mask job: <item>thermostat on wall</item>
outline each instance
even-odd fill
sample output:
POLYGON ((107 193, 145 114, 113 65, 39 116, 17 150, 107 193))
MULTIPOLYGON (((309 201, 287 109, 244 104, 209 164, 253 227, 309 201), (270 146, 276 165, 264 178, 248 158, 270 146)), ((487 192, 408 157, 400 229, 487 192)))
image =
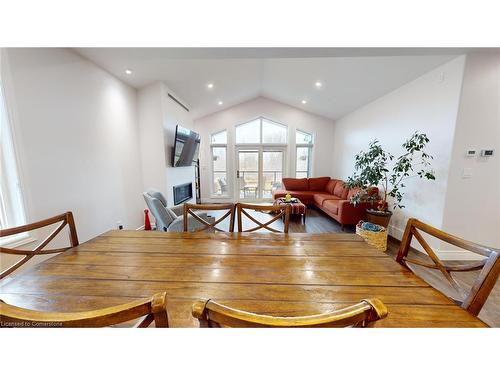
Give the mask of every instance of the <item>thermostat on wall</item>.
POLYGON ((474 157, 476 154, 476 150, 474 149, 470 149, 466 151, 466 156, 469 157, 474 157))
POLYGON ((494 150, 492 149, 483 149, 480 154, 482 157, 486 157, 493 156, 494 152, 494 150))

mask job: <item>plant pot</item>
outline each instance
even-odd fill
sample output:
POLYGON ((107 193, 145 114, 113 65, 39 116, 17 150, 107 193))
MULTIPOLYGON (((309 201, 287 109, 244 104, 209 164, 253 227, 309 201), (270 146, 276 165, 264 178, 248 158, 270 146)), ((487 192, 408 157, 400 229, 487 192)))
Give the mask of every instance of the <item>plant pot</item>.
POLYGON ((367 209, 366 214, 367 212, 367 221, 376 224, 380 225, 386 228, 388 227, 392 215, 392 211, 380 211, 371 209, 367 209))

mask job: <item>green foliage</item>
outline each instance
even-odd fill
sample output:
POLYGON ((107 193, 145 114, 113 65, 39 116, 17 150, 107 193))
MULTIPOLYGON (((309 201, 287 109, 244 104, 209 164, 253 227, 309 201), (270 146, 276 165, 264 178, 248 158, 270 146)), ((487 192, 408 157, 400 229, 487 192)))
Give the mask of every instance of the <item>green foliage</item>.
POLYGON ((372 202, 376 199, 367 192, 369 187, 382 185, 384 195, 381 203, 378 209, 387 209, 387 197, 393 197, 393 208, 405 208, 401 203, 404 195, 402 190, 405 186, 404 182, 409 178, 415 177, 424 178, 428 180, 435 180, 434 172, 430 168, 430 161, 434 158, 424 151, 429 141, 426 134, 416 132, 401 146, 406 152, 396 159, 393 155, 383 149, 378 140, 370 141, 368 151, 361 151, 355 158, 355 173, 347 179, 346 184, 349 188, 357 187, 361 189, 359 193, 351 198, 351 203, 356 204, 363 202, 372 202), (393 167, 390 170, 388 164, 393 162, 395 160, 393 167))

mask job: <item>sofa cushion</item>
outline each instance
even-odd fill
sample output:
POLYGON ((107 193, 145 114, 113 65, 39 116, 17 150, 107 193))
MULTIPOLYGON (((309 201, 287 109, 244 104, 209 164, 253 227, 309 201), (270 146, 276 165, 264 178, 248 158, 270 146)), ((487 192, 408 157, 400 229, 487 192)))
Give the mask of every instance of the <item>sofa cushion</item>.
POLYGON ((341 202, 341 200, 337 199, 330 199, 332 200, 328 200, 324 201, 323 206, 323 208, 329 211, 333 214, 338 214, 339 206, 339 202, 341 202))
POLYGON ((314 203, 320 207, 323 205, 324 201, 329 200, 341 199, 338 197, 333 196, 335 195, 329 194, 324 193, 322 194, 314 194, 314 203))
POLYGON ((326 186, 330 180, 330 177, 318 177, 316 178, 310 178, 308 179, 309 185, 309 190, 314 191, 324 191, 326 187, 326 186))
POLYGON ((286 190, 301 191, 308 191, 309 189, 308 179, 306 178, 301 179, 293 178, 283 178, 282 181, 284 186, 286 190))
POLYGON ((330 179, 330 180, 327 184, 325 188, 325 190, 328 194, 332 194, 333 196, 335 186, 339 180, 334 179, 330 179))
POLYGON ((344 182, 343 181, 339 181, 335 186, 334 191, 334 195, 340 197, 341 199, 345 199, 347 198, 348 190, 345 186, 344 182))

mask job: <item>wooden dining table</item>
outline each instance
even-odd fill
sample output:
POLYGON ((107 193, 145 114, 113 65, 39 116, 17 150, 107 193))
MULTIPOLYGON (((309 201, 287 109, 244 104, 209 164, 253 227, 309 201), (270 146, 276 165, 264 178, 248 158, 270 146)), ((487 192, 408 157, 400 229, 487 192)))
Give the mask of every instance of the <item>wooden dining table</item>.
POLYGON ((70 312, 107 307, 127 302, 163 291, 167 291, 169 324, 173 327, 197 327, 199 322, 191 316, 192 303, 200 299, 212 299, 235 308, 257 313, 284 316, 305 315, 324 312, 356 303, 366 298, 380 298, 388 307, 388 317, 375 323, 374 327, 486 327, 485 323, 463 309, 384 253, 376 249, 355 234, 337 233, 297 233, 291 234, 261 233, 169 233, 150 231, 112 230, 40 263, 14 276, 0 287, 0 299, 17 306, 43 311, 70 312))

